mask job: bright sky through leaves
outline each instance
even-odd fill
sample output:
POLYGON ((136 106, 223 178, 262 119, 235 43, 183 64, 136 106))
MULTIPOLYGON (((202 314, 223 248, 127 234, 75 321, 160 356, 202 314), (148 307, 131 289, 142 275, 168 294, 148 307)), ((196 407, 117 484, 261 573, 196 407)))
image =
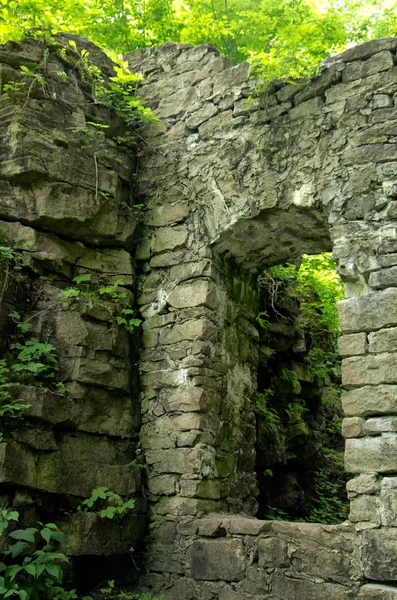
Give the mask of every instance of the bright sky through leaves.
POLYGON ((266 79, 285 77, 297 77, 314 74, 316 66, 328 55, 371 38, 395 34, 397 30, 397 0, 176 0, 0 0, 0 40, 19 39, 25 32, 39 37, 61 30, 72 32, 88 37, 106 49, 118 54, 140 47, 152 46, 171 40, 177 42, 197 44, 212 42, 236 63, 248 59, 260 68, 266 79))

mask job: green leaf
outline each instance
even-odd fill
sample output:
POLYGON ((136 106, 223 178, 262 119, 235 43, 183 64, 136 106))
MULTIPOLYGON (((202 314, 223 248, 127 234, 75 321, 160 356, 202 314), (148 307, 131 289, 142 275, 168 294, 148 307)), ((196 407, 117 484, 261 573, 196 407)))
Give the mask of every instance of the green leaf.
POLYGON ((18 556, 24 552, 25 550, 29 548, 29 544, 25 542, 21 541, 18 541, 18 542, 10 546, 6 553, 6 555, 11 555, 13 559, 14 558, 18 556))
POLYGON ((12 581, 13 581, 18 573, 23 570, 23 567, 19 565, 12 565, 8 567, 7 568, 5 572, 6 577, 7 577, 12 581))
POLYGON ((51 537, 51 530, 47 528, 43 528, 40 532, 41 535, 45 541, 49 544, 51 537))
POLYGON ((48 564, 44 566, 46 571, 54 580, 60 581, 62 578, 62 570, 59 564, 48 564))
POLYGON ((29 564, 25 566, 24 569, 26 572, 34 577, 36 577, 37 573, 37 567, 33 564, 29 564))

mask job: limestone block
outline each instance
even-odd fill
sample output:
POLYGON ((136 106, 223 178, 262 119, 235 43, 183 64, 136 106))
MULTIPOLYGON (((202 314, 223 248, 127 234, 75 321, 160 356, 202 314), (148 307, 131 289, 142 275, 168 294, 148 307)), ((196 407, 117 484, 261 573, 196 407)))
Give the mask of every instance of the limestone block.
MULTIPOLYGON (((128 394, 119 393, 114 390, 74 382, 68 385, 68 390, 73 399, 73 407, 74 423, 77 429, 92 433, 97 433, 119 437, 129 437, 134 432, 139 431, 141 421, 140 404, 137 391, 135 391, 135 398, 128 394)), ((57 400, 61 405, 67 397, 57 400)))
POLYGON ((397 459, 397 434, 382 434, 381 436, 350 439, 346 439, 345 452, 345 467, 347 472, 352 473, 371 473, 375 472, 384 473, 391 473, 396 471, 397 459))
POLYGON ((350 501, 350 510, 349 519, 353 522, 362 522, 362 521, 374 523, 380 525, 380 500, 377 496, 369 495, 360 495, 350 501))
POLYGON ((346 65, 346 67, 342 75, 342 81, 347 82, 366 77, 382 71, 388 70, 394 66, 393 56, 390 51, 384 50, 374 55, 364 62, 354 62, 346 65))
POLYGON ((57 445, 53 429, 44 425, 44 423, 33 425, 27 423, 21 424, 16 423, 16 426, 10 428, 10 434, 11 438, 18 442, 40 451, 52 451, 57 450, 57 445))
POLYGON ((395 39, 390 37, 386 37, 359 44, 335 56, 328 57, 324 62, 327 66, 337 62, 350 62, 358 60, 364 60, 383 51, 388 50, 393 51, 397 48, 397 43, 395 39))
POLYGON ((218 109, 212 102, 206 102, 204 106, 200 108, 196 111, 191 114, 185 121, 186 125, 189 129, 196 129, 203 123, 207 121, 212 117, 218 113, 218 109))
POLYGON ((221 498, 221 485, 220 481, 213 479, 200 480, 194 479, 189 480, 187 479, 182 479, 180 482, 180 493, 182 496, 203 498, 216 500, 221 498))
POLYGON ((192 341, 200 339, 211 339, 217 331, 217 329, 213 323, 208 319, 197 319, 186 321, 180 324, 176 324, 159 331, 158 343, 166 345, 176 343, 184 340, 188 340, 192 341))
POLYGON ((388 383, 397 383, 397 353, 393 354, 389 353, 383 353, 383 354, 360 357, 353 357, 347 358, 342 361, 342 384, 346 387, 373 385, 388 383))
POLYGON ((163 227, 156 230, 156 232, 152 249, 154 253, 161 253, 172 250, 175 250, 182 247, 186 244, 188 233, 185 227, 181 226, 177 226, 173 227, 163 227))
POLYGON ((397 477, 384 477, 381 482, 380 505, 380 516, 382 525, 386 526, 397 527, 397 477))
POLYGON ((397 325, 397 290, 393 288, 377 292, 371 292, 365 295, 341 301, 337 303, 339 313, 341 329, 345 333, 350 333, 376 330, 397 325))
POLYGON ((246 600, 246 596, 244 596, 239 593, 234 591, 234 590, 222 588, 220 591, 218 596, 219 600, 246 600))
POLYGON ((187 552, 188 561, 193 578, 197 580, 203 580, 214 581, 218 580, 229 581, 240 581, 244 576, 244 572, 248 562, 248 557, 246 557, 242 541, 235 539, 216 539, 214 540, 201 540, 194 542, 187 552))
POLYGON ((368 334, 369 352, 372 353, 393 352, 397 351, 397 327, 391 327, 393 328, 382 329, 379 331, 368 334))
POLYGON ((397 414, 397 386, 389 385, 380 385, 378 386, 368 386, 342 393, 342 405, 346 416, 358 415, 363 416, 389 414, 397 414))
POLYGON ((150 477, 148 480, 148 487, 151 494, 156 495, 172 495, 176 493, 177 487, 177 477, 172 475, 161 475, 156 477, 150 477))
POLYGON ((218 509, 223 509, 225 506, 216 501, 205 499, 201 499, 177 496, 172 496, 170 497, 164 498, 157 502, 153 510, 159 515, 188 516, 195 516, 200 513, 206 513, 213 512, 218 509))
POLYGON ((342 424, 342 433, 343 437, 348 438, 352 438, 361 437, 365 435, 364 424, 364 419, 357 417, 351 417, 343 419, 342 424))
POLYGON ((364 427, 367 434, 379 434, 385 432, 397 432, 397 417, 380 417, 378 418, 372 418, 367 420, 364 427))
POLYGON ((181 386, 172 390, 162 390, 162 400, 167 411, 175 411, 175 410, 184 412, 199 411, 204 411, 208 409, 212 402, 211 395, 202 388, 198 387, 186 386, 185 387, 181 386))
POLYGON ((182 201, 177 203, 169 204, 162 204, 154 208, 147 212, 147 224, 154 227, 160 227, 170 225, 184 220, 189 214, 188 205, 182 201))
POLYGON ((321 97, 315 97, 300 104, 289 111, 288 116, 290 120, 304 119, 314 114, 321 109, 324 103, 321 97))
POLYGON ((379 584, 368 584, 361 587, 358 598, 361 600, 397 600, 397 588, 385 585, 379 584))
POLYGON ((74 423, 76 417, 77 409, 71 399, 67 396, 61 396, 50 391, 44 388, 32 386, 17 386, 12 389, 12 396, 16 398, 20 398, 30 406, 24 411, 28 417, 45 421, 51 424, 70 424, 74 423))
POLYGON ((338 340, 338 345, 340 356, 345 357, 366 354, 367 348, 367 343, 366 334, 362 332, 363 333, 359 333, 341 336, 338 340))
POLYGON ((359 494, 370 494, 377 493, 380 489, 380 482, 378 477, 376 473, 363 473, 352 479, 348 480, 346 487, 347 491, 359 494))
POLYGON ((265 521, 248 517, 238 516, 231 516, 228 522, 228 531, 232 534, 251 535, 255 536, 269 528, 269 521, 265 521))
POLYGON ((260 537, 258 541, 258 556, 259 558, 258 563, 259 567, 267 569, 273 569, 276 567, 289 567, 290 561, 288 554, 288 543, 286 539, 271 537, 268 538, 260 537))
POLYGON ((379 529, 367 530, 363 532, 362 543, 362 555, 363 573, 366 578, 375 581, 393 581, 397 580, 397 563, 396 559, 397 547, 397 529, 391 528, 389 529, 379 529))
POLYGON ((377 289, 383 289, 397 286, 397 266, 393 266, 378 271, 372 272, 369 277, 369 284, 372 288, 377 289))
POLYGON ((155 473, 178 473, 183 474, 186 478, 190 475, 203 473, 209 475, 213 468, 212 464, 213 460, 212 451, 210 448, 202 447, 198 447, 192 448, 186 448, 166 449, 158 451, 152 450, 146 451, 146 459, 148 463, 152 468, 155 473))
POLYGON ((346 588, 342 585, 330 583, 326 583, 320 580, 316 582, 306 579, 298 579, 294 577, 289 577, 287 573, 280 569, 276 569, 274 575, 271 588, 274 600, 294 600, 298 599, 315 600, 345 600, 346 596, 346 588))
POLYGON ((222 516, 214 515, 206 516, 197 520, 194 525, 194 533, 198 533, 200 536, 209 537, 213 537, 217 538, 222 537, 226 537, 226 529, 223 524, 223 520, 222 516))
POLYGON ((136 547, 145 532, 146 524, 146 518, 144 514, 128 514, 121 519, 117 528, 112 520, 102 518, 96 514, 79 513, 71 516, 68 520, 57 524, 66 536, 66 542, 59 550, 70 556, 95 555, 102 556, 129 554, 131 546, 136 547))
POLYGON ((210 281, 202 279, 197 279, 190 282, 181 284, 176 286, 168 296, 168 301, 171 306, 175 308, 183 308, 204 305, 210 308, 215 308, 218 301, 216 286, 210 281))
POLYGON ((269 581, 270 577, 268 572, 261 568, 253 566, 249 566, 246 571, 246 575, 244 579, 236 586, 238 590, 246 594, 252 594, 254 598, 260 598, 262 595, 267 593, 269 588, 269 581))

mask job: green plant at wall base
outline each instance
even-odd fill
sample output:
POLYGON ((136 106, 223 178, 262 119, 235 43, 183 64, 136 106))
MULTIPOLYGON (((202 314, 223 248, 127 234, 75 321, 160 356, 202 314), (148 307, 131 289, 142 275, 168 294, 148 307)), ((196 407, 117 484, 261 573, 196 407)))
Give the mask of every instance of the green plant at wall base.
POLYGON ((123 591, 115 591, 115 581, 111 580, 107 582, 106 587, 100 589, 100 591, 104 596, 104 600, 165 600, 165 597, 162 595, 158 597, 154 597, 148 594, 135 594, 127 593, 123 591))
MULTIPOLYGON (((30 527, 23 529, 14 529, 15 525, 20 520, 18 511, 0 508, 0 539, 4 550, 0 559, 0 597, 24 600, 73 600, 79 598, 74 590, 68 591, 62 586, 63 572, 63 565, 68 563, 68 558, 56 549, 58 545, 65 542, 65 536, 54 523, 44 524, 38 523, 38 527, 30 527)), ((92 600, 87 595, 80 600, 92 600)))
POLYGON ((344 491, 347 478, 344 466, 344 453, 328 448, 323 448, 323 459, 328 466, 327 471, 320 469, 315 473, 315 487, 310 514, 307 521, 334 524, 340 523, 348 518, 349 507, 344 496, 344 491))
POLYGON ((122 518, 132 510, 135 506, 135 500, 133 499, 124 500, 119 494, 111 491, 106 487, 98 487, 92 491, 91 496, 79 505, 78 510, 80 511, 98 514, 101 518, 113 519, 114 518, 122 518))
POLYGON ((127 297, 127 291, 123 288, 124 282, 121 278, 112 284, 101 284, 100 281, 94 282, 91 274, 84 274, 73 279, 73 283, 77 285, 64 289, 61 294, 66 300, 65 306, 69 307, 80 300, 84 300, 86 308, 92 309, 96 303, 108 312, 112 320, 112 326, 119 326, 131 333, 140 325, 142 321, 134 317, 135 311, 123 304, 127 297))

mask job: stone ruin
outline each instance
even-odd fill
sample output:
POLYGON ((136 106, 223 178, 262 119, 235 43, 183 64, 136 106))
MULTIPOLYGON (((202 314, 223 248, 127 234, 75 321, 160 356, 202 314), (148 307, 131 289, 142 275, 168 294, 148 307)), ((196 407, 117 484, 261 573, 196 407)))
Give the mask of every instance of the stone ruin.
MULTIPOLYGON (((145 75, 138 92, 160 118, 159 124, 146 127, 142 152, 122 153, 111 137, 123 134, 123 125, 105 106, 88 101, 86 87, 56 51, 49 54, 48 73, 67 70, 67 82, 50 76, 47 90, 34 89, 20 102, 1 100, 0 229, 23 259, 24 268, 18 273, 1 261, 1 348, 4 353, 14 326, 8 315, 15 309, 33 325, 33 331, 56 346, 60 377, 69 391, 61 395, 50 388, 20 385, 16 393, 29 405, 23 419, 11 422, 0 445, 1 498, 32 519, 52 514, 69 538, 65 549, 88 581, 90 570, 111 571, 171 600, 397 600, 397 331, 397 38, 384 38, 355 47, 325 61, 320 76, 301 85, 276 81, 260 93, 246 63, 235 67, 211 45, 196 47, 171 43, 127 54, 130 70, 145 75), (345 463, 349 474, 350 520, 336 526, 258 520, 255 463, 255 424, 254 403, 258 357, 258 274, 265 268, 292 258, 332 250, 345 288, 345 300, 339 303, 342 336, 345 463), (98 272, 106 285, 122 279, 127 305, 142 314, 142 335, 110 326, 110 312, 99 304, 66 306, 59 294, 75 276, 98 272), (101 484, 136 502, 135 511, 123 519, 122 528, 93 514, 77 513, 61 518, 101 484), (82 148, 81 133, 92 122, 110 125, 95 159, 82 148), (131 546, 144 549, 143 567, 138 572, 127 555, 131 546)), ((20 66, 43 58, 43 44, 29 40, 0 47, 0 76, 3 83, 20 80, 20 66)), ((75 38, 106 76, 112 76, 112 63, 88 41, 75 38)))

